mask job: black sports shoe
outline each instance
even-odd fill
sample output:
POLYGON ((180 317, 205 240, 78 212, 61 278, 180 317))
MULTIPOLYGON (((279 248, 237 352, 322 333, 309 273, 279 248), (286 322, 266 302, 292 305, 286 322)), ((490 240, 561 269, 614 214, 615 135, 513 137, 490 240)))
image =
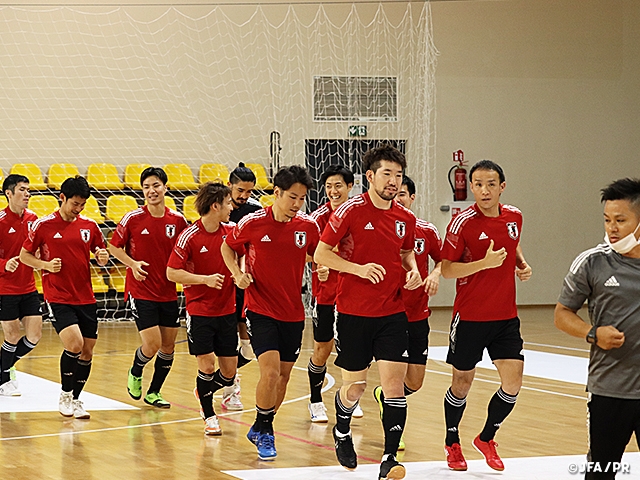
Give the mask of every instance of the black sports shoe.
POLYGON ((354 470, 357 466, 357 456, 353 444, 351 433, 341 438, 336 435, 336 426, 334 426, 332 431, 335 445, 336 456, 340 464, 345 468, 349 470, 354 470))
POLYGON ((387 459, 381 463, 380 467, 379 480, 399 480, 404 478, 406 473, 405 467, 398 462, 396 460, 394 456, 390 455, 387 459))

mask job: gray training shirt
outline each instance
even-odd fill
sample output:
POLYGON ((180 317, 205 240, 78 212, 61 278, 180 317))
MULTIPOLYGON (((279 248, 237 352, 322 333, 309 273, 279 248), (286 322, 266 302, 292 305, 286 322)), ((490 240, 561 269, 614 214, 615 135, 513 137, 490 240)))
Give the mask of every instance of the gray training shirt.
POLYGON ((611 325, 625 334, 625 341, 621 348, 608 350, 604 350, 594 345, 591 346, 587 390, 593 394, 626 399, 640 399, 640 259, 626 257, 616 252, 605 244, 601 244, 580 254, 574 261, 564 280, 563 287, 558 302, 571 310, 579 310, 587 299, 589 315, 592 325, 601 326, 611 325))

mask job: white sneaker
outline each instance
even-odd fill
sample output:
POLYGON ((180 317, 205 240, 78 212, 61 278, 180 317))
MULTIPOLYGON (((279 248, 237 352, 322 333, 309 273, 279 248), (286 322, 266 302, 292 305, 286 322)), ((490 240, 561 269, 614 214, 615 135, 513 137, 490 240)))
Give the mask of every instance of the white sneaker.
POLYGON ((328 423, 328 417, 326 413, 327 410, 323 402, 318 402, 316 403, 308 403, 308 408, 310 413, 311 423, 328 423))
POLYGON ((357 418, 362 418, 364 415, 364 413, 358 402, 358 404, 352 413, 352 417, 357 418))
POLYGON ((227 410, 236 411, 243 410, 243 405, 240 399, 241 395, 240 380, 240 375, 236 374, 236 375, 233 387, 224 388, 226 389, 223 392, 223 398, 221 402, 222 408, 227 410))
POLYGON ((0 396, 21 396, 21 392, 19 390, 15 381, 10 380, 0 386, 0 396))
POLYGON ((217 436, 222 434, 221 428, 219 424, 219 421, 216 415, 213 415, 205 420, 205 426, 204 431, 205 435, 217 436))
POLYGON ((73 392, 66 392, 62 391, 60 395, 59 402, 59 410, 60 414, 66 417, 70 417, 74 415, 73 396, 73 392))
POLYGON ((88 419, 90 418, 90 414, 84 409, 82 401, 78 400, 73 400, 73 416, 77 419, 88 419))

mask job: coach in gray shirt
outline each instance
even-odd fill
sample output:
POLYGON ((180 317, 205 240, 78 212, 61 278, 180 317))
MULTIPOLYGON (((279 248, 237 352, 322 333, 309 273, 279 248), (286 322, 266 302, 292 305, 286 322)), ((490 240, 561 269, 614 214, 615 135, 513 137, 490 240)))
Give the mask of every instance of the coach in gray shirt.
POLYGON ((554 316, 556 327, 570 335, 584 338, 591 346, 587 389, 589 393, 588 407, 589 449, 589 461, 594 462, 585 479, 615 479, 614 462, 619 463, 634 431, 640 448, 640 240, 640 180, 626 178, 613 183, 601 191, 604 205, 605 242, 578 255, 565 278, 554 316), (576 313, 582 306, 587 299, 590 323, 585 322, 576 313))

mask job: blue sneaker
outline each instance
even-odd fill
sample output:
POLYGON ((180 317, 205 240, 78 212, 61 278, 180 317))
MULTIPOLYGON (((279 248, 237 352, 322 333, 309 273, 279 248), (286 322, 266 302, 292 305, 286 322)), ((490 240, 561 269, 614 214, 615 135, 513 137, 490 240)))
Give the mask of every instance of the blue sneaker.
POLYGON ((247 434, 247 439, 252 443, 257 446, 260 435, 260 434, 259 430, 255 430, 253 425, 247 434))
POLYGON ((259 438, 257 444, 258 456, 260 460, 267 461, 271 461, 275 459, 277 455, 275 447, 275 442, 274 435, 265 433, 259 435, 259 438))

